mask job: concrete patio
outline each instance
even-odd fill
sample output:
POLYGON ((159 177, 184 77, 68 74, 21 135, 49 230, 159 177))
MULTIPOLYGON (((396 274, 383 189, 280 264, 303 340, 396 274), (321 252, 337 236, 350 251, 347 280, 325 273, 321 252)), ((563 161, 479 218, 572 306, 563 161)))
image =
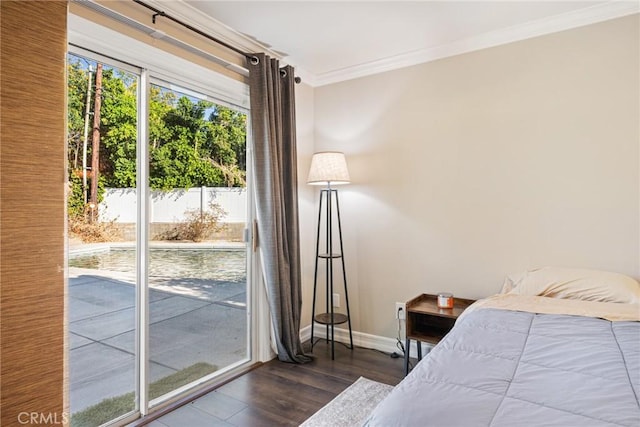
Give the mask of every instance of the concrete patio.
MULTIPOLYGON (((135 287, 133 278, 117 272, 75 268, 69 268, 68 310, 69 334, 70 403, 72 413, 78 412, 107 398, 119 396, 135 390, 135 287)), ((149 299, 149 319, 150 383, 199 362, 204 362, 222 368, 247 357, 246 283, 194 279, 154 278, 150 280, 149 299)))

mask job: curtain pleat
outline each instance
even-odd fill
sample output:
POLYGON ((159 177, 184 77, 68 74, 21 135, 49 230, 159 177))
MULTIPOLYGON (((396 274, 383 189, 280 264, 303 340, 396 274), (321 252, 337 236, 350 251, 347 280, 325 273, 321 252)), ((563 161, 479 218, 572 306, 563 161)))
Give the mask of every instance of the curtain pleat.
POLYGON ((249 61, 249 71, 251 119, 254 146, 253 159, 259 247, 278 357, 281 361, 303 363, 311 360, 303 351, 299 336, 302 300, 301 293, 300 245, 299 240, 296 137, 295 126, 294 71, 289 65, 281 71, 278 61, 263 54, 256 54, 257 64, 249 61))

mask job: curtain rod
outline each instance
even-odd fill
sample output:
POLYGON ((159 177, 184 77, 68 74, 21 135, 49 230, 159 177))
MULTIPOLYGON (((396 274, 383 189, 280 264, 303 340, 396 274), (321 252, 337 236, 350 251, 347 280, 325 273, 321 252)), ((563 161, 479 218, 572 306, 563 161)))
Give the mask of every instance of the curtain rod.
MULTIPOLYGON (((172 16, 167 14, 163 11, 151 6, 140 0, 132 0, 133 2, 142 6, 154 12, 152 16, 152 23, 155 24, 158 16, 166 18, 181 26, 195 33, 243 56, 252 63, 257 64, 258 59, 255 55, 247 53, 223 41, 200 30, 187 23, 184 22, 172 16)), ((296 76, 294 79, 295 83, 301 83, 301 78, 296 76)))

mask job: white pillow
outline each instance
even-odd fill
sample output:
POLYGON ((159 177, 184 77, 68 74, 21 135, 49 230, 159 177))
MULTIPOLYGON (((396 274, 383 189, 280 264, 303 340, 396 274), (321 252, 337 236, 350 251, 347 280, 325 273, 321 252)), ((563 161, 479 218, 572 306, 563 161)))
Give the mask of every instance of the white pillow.
POLYGON ((631 277, 622 274, 604 271, 593 270, 549 267, 543 267, 507 277, 504 283, 502 293, 551 297, 551 298, 572 299, 591 301, 625 303, 640 303, 640 283, 631 277))

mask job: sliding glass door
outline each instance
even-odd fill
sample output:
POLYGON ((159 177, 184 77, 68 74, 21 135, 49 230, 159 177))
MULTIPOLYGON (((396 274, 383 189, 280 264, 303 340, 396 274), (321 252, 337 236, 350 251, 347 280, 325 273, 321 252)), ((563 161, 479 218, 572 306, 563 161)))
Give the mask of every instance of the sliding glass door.
POLYGON ((150 86, 149 156, 150 160, 149 177, 150 196, 149 223, 149 398, 153 400, 171 394, 185 385, 248 359, 247 274, 246 246, 243 240, 243 231, 246 227, 246 114, 211 100, 204 94, 164 81, 154 80, 150 86))
POLYGON ((252 360, 251 356, 249 262, 245 234, 250 208, 247 193, 247 111, 211 96, 200 86, 195 91, 188 82, 154 77, 154 70, 138 68, 77 49, 69 57, 69 142, 69 268, 68 311, 71 426, 94 426, 138 416, 252 360))

